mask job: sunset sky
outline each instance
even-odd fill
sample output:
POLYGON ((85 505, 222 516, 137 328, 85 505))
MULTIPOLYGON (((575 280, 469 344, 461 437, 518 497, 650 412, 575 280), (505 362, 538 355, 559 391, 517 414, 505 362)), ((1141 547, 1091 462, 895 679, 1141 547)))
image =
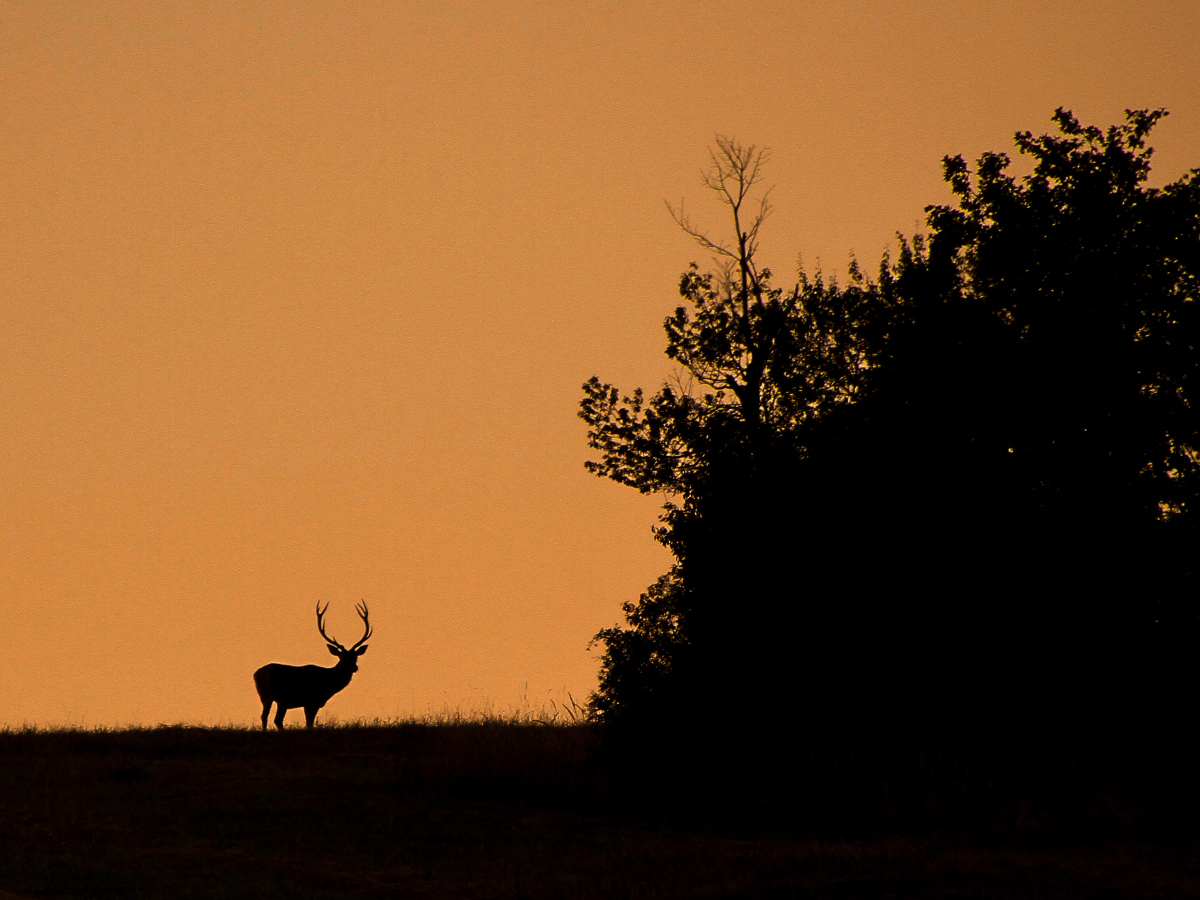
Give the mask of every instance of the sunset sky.
POLYGON ((0 2, 0 603, 6 643, 0 726, 256 723, 260 710, 250 674, 265 662, 333 664, 316 631, 314 604, 329 601, 328 630, 348 645, 362 634, 353 604, 367 601, 376 632, 352 684, 325 710, 341 720, 582 701, 595 686, 598 651, 587 642, 670 565, 650 535, 661 501, 589 476, 579 385, 594 373, 625 388, 655 389, 671 374, 661 326, 687 263, 707 258, 672 222, 663 202, 685 199, 697 222, 718 232, 726 222, 698 179, 715 133, 773 149, 767 177, 777 211, 762 231, 763 259, 785 282, 797 264, 843 276, 851 251, 873 273, 882 252, 922 226, 925 205, 950 200, 939 173, 942 155, 1011 149, 1015 130, 1047 131, 1060 104, 1089 124, 1116 124, 1127 107, 1171 110, 1155 132, 1154 185, 1200 166, 1200 27, 1194 2, 812 2, 344 2, 0 2))

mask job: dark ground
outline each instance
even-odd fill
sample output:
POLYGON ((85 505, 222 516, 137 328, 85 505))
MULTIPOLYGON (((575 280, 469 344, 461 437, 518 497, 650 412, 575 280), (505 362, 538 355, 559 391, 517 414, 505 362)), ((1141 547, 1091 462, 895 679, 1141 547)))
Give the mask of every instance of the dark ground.
POLYGON ((486 723, 356 726, 279 733, 179 727, 110 732, 0 732, 0 898, 335 898, 354 897, 651 898, 1200 897, 1200 818, 1194 814, 1192 781, 1178 781, 1190 750, 1156 767, 1142 757, 1105 760, 1065 756, 816 753, 795 747, 731 776, 685 761, 651 770, 635 755, 614 752, 593 727, 486 723))

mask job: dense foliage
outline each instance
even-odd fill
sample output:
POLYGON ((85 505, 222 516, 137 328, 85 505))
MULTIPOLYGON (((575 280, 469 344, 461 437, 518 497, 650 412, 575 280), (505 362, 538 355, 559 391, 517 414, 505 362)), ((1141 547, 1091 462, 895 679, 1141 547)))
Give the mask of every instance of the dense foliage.
POLYGON ((904 241, 872 282, 853 267, 845 287, 803 276, 785 291, 754 263, 759 228, 770 210, 765 198, 748 214, 765 156, 728 140, 718 141, 707 183, 732 211, 734 240, 722 244, 677 218, 718 260, 717 272, 689 268, 679 283, 684 304, 666 321, 667 351, 680 376, 649 399, 592 379, 583 388, 593 473, 668 498, 658 535, 678 560, 672 571, 625 611, 629 626, 600 632, 606 655, 592 710, 610 721, 687 717, 713 703, 801 717, 814 729, 852 726, 872 730, 1016 719, 1045 722, 1121 709, 1159 709, 1185 676, 1182 644, 1198 620, 1195 565, 1199 497, 1200 169, 1161 189, 1149 188, 1149 133, 1165 111, 1129 111, 1125 124, 1101 131, 1059 109, 1056 135, 1017 134, 1016 147, 1034 162, 1030 176, 1013 177, 1005 153, 985 153, 972 174, 960 156, 943 162, 957 204, 927 208, 928 237, 904 241))

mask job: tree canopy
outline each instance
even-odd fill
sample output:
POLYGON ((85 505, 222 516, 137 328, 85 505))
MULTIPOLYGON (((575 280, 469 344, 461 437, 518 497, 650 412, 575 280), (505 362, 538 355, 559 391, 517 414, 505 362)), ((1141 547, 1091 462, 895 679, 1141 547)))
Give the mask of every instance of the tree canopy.
POLYGON ((596 474, 667 499, 657 536, 677 558, 672 570, 626 610, 627 627, 601 631, 605 654, 593 711, 611 721, 690 714, 732 704, 761 716, 788 707, 818 728, 854 722, 918 727, 1009 711, 1016 715, 1120 695, 1134 706, 1184 676, 1161 662, 1183 658, 1162 649, 1196 626, 1200 609, 1195 568, 1200 497, 1200 347, 1200 169, 1160 189, 1148 187, 1150 131, 1165 111, 1128 111, 1125 123, 1101 131, 1058 109, 1054 135, 1016 134, 1016 148, 1034 162, 1031 175, 1014 177, 1006 153, 984 153, 972 171, 960 156, 942 161, 956 204, 927 207, 928 235, 904 239, 871 280, 853 265, 845 286, 804 275, 784 289, 754 259, 770 203, 760 189, 766 153, 718 138, 706 182, 732 214, 733 238, 725 242, 695 229, 680 208, 677 222, 716 258, 713 272, 692 265, 679 280, 683 303, 666 321, 667 351, 678 376, 649 399, 591 378, 581 403, 596 474))

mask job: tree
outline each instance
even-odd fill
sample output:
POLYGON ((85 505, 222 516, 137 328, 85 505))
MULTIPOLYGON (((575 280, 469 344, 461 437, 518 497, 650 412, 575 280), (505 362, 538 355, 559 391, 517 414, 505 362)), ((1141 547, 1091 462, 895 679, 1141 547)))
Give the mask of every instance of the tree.
POLYGON ((1007 174, 1008 156, 989 152, 979 160, 973 182, 960 156, 944 160, 945 176, 959 203, 928 208, 929 241, 903 245, 899 263, 882 274, 878 290, 891 318, 877 376, 849 431, 858 447, 885 441, 898 448, 868 490, 876 498, 897 494, 879 482, 903 469, 932 486, 940 507, 960 510, 959 533, 965 524, 985 537, 983 546, 1018 558, 997 584, 1006 592, 1033 583, 1045 616, 1061 619, 1060 627, 1123 629, 1169 620, 1174 624, 1194 621, 1196 610, 1184 587, 1192 581, 1197 507, 1197 368, 1200 364, 1197 279, 1200 274, 1200 180, 1195 172, 1159 191, 1145 186, 1152 151, 1145 139, 1164 111, 1129 111, 1126 124, 1106 130, 1081 126, 1068 110, 1055 113, 1061 135, 1017 134, 1017 147, 1034 160, 1033 174, 1019 180, 1007 174))
POLYGON ((1068 110, 1057 110, 1058 135, 1016 134, 1016 146, 1034 162, 1032 175, 1014 179, 1006 154, 984 153, 971 177, 961 157, 946 158, 943 170, 958 203, 928 208, 929 242, 903 246, 898 264, 882 275, 878 289, 891 318, 877 379, 845 430, 844 454, 831 466, 844 474, 871 444, 896 448, 858 493, 878 521, 898 523, 897 509, 910 508, 902 527, 920 539, 898 542, 899 554, 921 572, 942 571, 924 611, 926 621, 958 621, 953 633, 984 636, 967 642, 971 658, 954 669, 973 691, 983 679, 995 705, 1043 709, 1042 720, 1064 719, 1064 704, 1097 721, 1176 702, 1197 621, 1197 400, 1197 367, 1200 363, 1200 174, 1196 170, 1160 190, 1146 187, 1152 152, 1145 139, 1165 111, 1128 111, 1124 126, 1083 127, 1068 110))
POLYGON ((606 678, 592 708, 609 717, 644 703, 692 714, 701 704, 758 701, 760 714, 795 696, 814 727, 843 727, 851 719, 885 729, 995 718, 1064 721, 1063 704, 1091 716, 1099 702, 1144 708, 1183 675, 1163 665, 1182 656, 1163 648, 1197 624, 1198 403, 1200 235, 1200 169, 1159 190, 1145 187, 1151 153, 1145 139, 1164 111, 1129 111, 1124 125, 1100 131, 1059 110, 1057 135, 1017 134, 1017 148, 1035 161, 1032 175, 1014 178, 1006 154, 985 153, 972 176, 959 156, 943 162, 957 205, 927 207, 929 238, 902 239, 896 263, 885 258, 873 283, 854 270, 846 288, 803 277, 783 292, 754 263, 759 229, 770 208, 764 196, 747 226, 742 211, 760 177, 764 155, 721 139, 706 182, 733 212, 735 240, 721 244, 694 229, 679 209, 676 220, 722 263, 714 274, 691 267, 680 280, 685 306, 667 320, 668 356, 681 366, 681 377, 647 401, 591 379, 582 406, 597 474, 669 497, 658 536, 678 558, 668 585, 627 609, 631 631, 605 630, 606 678), (645 638, 663 661, 654 692, 628 693, 639 679, 613 651, 645 638), (672 628, 649 628, 669 594, 672 628))
POLYGON ((589 445, 601 454, 587 469, 646 493, 663 492, 669 497, 657 536, 677 556, 677 568, 626 612, 632 630, 606 629, 596 637, 606 644, 601 690, 593 699, 592 710, 608 716, 633 710, 653 695, 656 716, 664 703, 674 709, 693 708, 688 696, 717 704, 744 679, 727 677, 730 667, 745 667, 744 652, 753 642, 758 616, 727 616, 732 595, 763 595, 775 574, 778 549, 764 549, 761 533, 780 517, 775 507, 779 488, 803 449, 803 433, 833 410, 854 400, 870 364, 857 308, 868 296, 858 285, 846 291, 803 276, 789 291, 773 286, 770 271, 757 265, 758 234, 771 209, 765 193, 750 216, 747 211, 767 153, 719 137, 704 183, 718 195, 732 217, 734 240, 723 243, 694 228, 682 209, 672 211, 681 227, 716 257, 717 271, 702 273, 694 263, 680 280, 680 295, 688 302, 666 320, 667 355, 680 366, 680 376, 648 401, 640 389, 627 396, 595 377, 585 384, 580 415, 589 425, 589 445), (670 608, 670 627, 662 627, 660 610, 670 608), (667 680, 675 692, 646 687, 667 680))

